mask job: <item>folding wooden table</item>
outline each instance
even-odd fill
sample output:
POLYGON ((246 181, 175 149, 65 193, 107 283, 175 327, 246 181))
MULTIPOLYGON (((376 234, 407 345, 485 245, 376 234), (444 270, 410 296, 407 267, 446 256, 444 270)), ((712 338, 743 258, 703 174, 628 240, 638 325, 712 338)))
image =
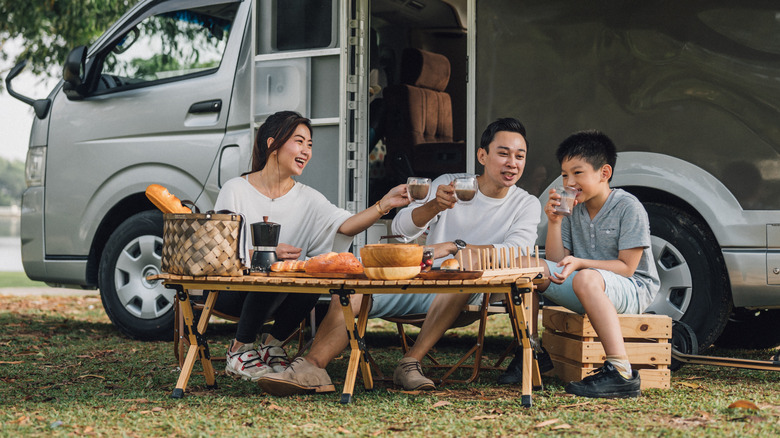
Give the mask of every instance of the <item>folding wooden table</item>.
POLYGON ((200 360, 208 386, 215 387, 215 375, 205 334, 219 291, 234 291, 331 294, 338 296, 343 310, 351 347, 350 359, 341 400, 345 404, 351 401, 359 368, 361 373, 365 390, 373 390, 373 381, 364 340, 371 294, 396 293, 506 293, 509 298, 507 307, 516 342, 523 350, 522 404, 530 408, 532 387, 541 385, 541 377, 532 350, 530 339, 531 295, 534 289, 534 280, 541 272, 541 268, 507 269, 507 275, 496 275, 486 278, 459 280, 429 280, 417 279, 392 281, 346 278, 307 278, 259 276, 251 275, 240 277, 198 277, 163 274, 149 276, 149 280, 162 280, 167 288, 175 290, 180 304, 190 345, 175 388, 171 394, 173 398, 182 398, 196 360, 200 360), (189 290, 210 290, 209 294, 199 320, 195 321, 189 294, 189 290), (349 298, 352 294, 364 294, 356 323, 349 298))

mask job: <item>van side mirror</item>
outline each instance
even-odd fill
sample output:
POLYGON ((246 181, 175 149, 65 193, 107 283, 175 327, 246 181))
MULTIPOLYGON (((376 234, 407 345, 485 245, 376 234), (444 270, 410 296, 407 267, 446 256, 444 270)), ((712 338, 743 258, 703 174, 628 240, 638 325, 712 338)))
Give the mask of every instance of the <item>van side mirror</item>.
POLYGON ((13 89, 12 80, 24 69, 27 64, 27 59, 24 59, 12 68, 5 80, 7 92, 13 97, 33 107, 36 115, 40 119, 44 119, 48 113, 51 102, 48 98, 44 99, 33 99, 18 93, 13 89))
POLYGON ((85 67, 87 50, 87 46, 80 46, 73 49, 68 55, 63 67, 63 90, 69 100, 80 100, 85 96, 87 89, 85 82, 85 67))

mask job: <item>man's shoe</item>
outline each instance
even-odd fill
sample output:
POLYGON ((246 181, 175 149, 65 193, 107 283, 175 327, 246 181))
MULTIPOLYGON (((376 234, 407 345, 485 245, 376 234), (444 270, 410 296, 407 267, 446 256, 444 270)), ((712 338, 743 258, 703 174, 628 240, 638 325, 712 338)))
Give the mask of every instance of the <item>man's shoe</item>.
POLYGON ((302 357, 299 357, 288 367, 283 372, 277 373, 270 373, 260 378, 258 382, 261 387, 266 393, 277 396, 286 396, 300 394, 334 392, 335 388, 330 378, 325 370, 316 366, 302 357))
MULTIPOLYGON (((515 356, 508 366, 505 372, 498 377, 497 383, 500 385, 521 384, 522 380, 522 365, 523 349, 519 347, 515 351, 515 356)), ((554 368, 553 363, 547 351, 542 347, 540 352, 534 352, 540 369, 540 373, 543 374, 553 369, 554 368)))
POLYGON ((280 346, 267 345, 263 344, 259 344, 257 351, 259 352, 261 360, 266 364, 271 367, 274 373, 282 373, 289 365, 289 360, 284 349, 280 346))
POLYGON ((585 397, 596 398, 620 398, 637 397, 641 395, 639 374, 637 370, 632 370, 632 376, 629 380, 622 376, 618 370, 609 362, 605 362, 601 368, 597 369, 595 373, 588 376, 579 382, 572 382, 566 385, 565 390, 568 393, 585 397))
POLYGON ((261 360, 259 353, 252 344, 245 344, 235 352, 231 353, 235 340, 231 340, 230 345, 226 353, 226 366, 225 371, 229 376, 251 381, 256 381, 264 375, 265 375, 273 370, 261 360))
POLYGON ((423 375, 420 362, 412 357, 403 357, 400 361, 394 372, 393 381, 395 385, 402 386, 406 391, 421 390, 431 390, 435 389, 434 382, 423 375))

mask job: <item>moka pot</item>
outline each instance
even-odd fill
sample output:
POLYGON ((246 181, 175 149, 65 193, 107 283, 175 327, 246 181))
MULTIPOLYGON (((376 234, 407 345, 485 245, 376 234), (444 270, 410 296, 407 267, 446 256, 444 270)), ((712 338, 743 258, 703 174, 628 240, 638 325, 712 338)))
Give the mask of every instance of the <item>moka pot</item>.
POLYGON ((263 222, 258 222, 251 224, 253 250, 254 250, 251 261, 251 272, 269 272, 272 264, 277 261, 276 253, 281 227, 278 223, 268 222, 268 216, 263 216, 263 222))

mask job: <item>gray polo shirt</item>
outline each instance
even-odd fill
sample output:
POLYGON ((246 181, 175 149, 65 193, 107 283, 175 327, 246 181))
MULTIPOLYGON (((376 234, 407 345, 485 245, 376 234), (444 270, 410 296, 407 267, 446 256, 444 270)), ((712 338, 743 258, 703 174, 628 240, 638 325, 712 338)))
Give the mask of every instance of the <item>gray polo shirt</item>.
POLYGON ((634 275, 629 278, 637 287, 640 309, 645 309, 653 300, 660 287, 660 283, 651 250, 649 221, 645 209, 636 197, 620 189, 613 189, 605 203, 592 221, 584 204, 579 204, 574 207, 572 215, 562 220, 562 240, 564 248, 569 249, 574 257, 596 260, 617 260, 620 250, 642 247, 644 250, 634 275))

